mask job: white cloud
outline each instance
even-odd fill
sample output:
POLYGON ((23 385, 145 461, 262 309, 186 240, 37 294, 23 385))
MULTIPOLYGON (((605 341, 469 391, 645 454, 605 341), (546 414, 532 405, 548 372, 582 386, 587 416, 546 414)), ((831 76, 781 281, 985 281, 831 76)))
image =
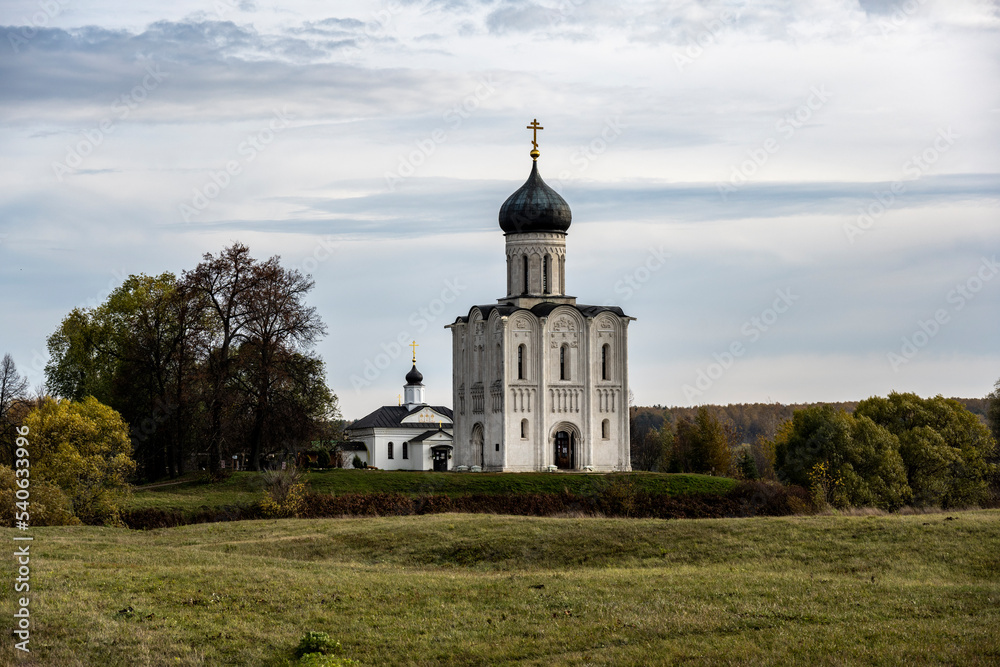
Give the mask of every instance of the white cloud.
MULTIPOLYGON (((0 311, 19 315, 0 327, 0 341, 26 366, 69 308, 100 296, 118 273, 180 271, 237 238, 262 257, 278 252, 295 264, 331 234, 344 251, 317 267, 315 301, 332 332, 320 349, 350 417, 394 397, 406 368, 385 370, 371 386, 355 393, 349 377, 454 275, 465 276, 470 286, 440 323, 502 295, 502 237, 496 226, 497 208, 528 174, 526 122, 541 120, 542 174, 573 206, 568 273, 570 289, 583 302, 619 303, 639 320, 632 326, 633 383, 640 403, 682 403, 678 388, 784 287, 801 291, 802 300, 706 400, 810 400, 856 398, 894 388, 982 395, 983 376, 999 375, 990 331, 1000 298, 1000 283, 991 284, 902 370, 871 367, 945 300, 949 289, 996 247, 995 224, 1000 185, 997 4, 975 0, 908 2, 585 2, 339 2, 334 16, 301 1, 269 6, 223 2, 221 14, 199 2, 159 5, 69 4, 0 64, 3 81, 0 175, 8 186, 0 196, 0 311), (188 224, 179 211, 234 161, 241 169, 188 224), (857 237, 844 232, 895 181, 907 189, 857 237), (631 293, 615 288, 661 246, 672 258, 631 293), (906 166, 949 127, 960 137, 915 178, 906 166), (771 139, 778 145, 725 199, 718 189, 771 139), (91 149, 62 181, 52 165, 91 149), (278 109, 294 120, 268 137, 268 125, 278 109), (366 329, 342 326, 345 311, 362 316, 366 329), (163 80, 141 90, 150 66, 164 73, 163 80), (386 177, 409 165, 411 173, 389 188, 386 177), (829 90, 829 100, 808 107, 815 88, 829 90), (253 137, 269 138, 259 151, 243 149, 253 137), (103 120, 113 126, 94 141, 103 120)), ((436 323, 422 334, 423 370, 436 402, 450 402, 449 333, 436 323)), ((17 0, 0 9, 0 35, 17 34, 38 4, 17 0)))

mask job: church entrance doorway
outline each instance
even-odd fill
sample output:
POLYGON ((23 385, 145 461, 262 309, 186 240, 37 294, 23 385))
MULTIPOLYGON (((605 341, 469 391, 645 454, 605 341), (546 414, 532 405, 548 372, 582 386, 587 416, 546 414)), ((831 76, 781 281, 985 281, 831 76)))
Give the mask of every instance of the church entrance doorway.
POLYGON ((442 447, 432 449, 433 470, 437 472, 443 472, 448 470, 448 460, 449 452, 447 448, 442 447))
POLYGON ((570 469, 574 468, 575 439, 574 435, 566 431, 558 431, 555 435, 555 464, 558 469, 570 469))

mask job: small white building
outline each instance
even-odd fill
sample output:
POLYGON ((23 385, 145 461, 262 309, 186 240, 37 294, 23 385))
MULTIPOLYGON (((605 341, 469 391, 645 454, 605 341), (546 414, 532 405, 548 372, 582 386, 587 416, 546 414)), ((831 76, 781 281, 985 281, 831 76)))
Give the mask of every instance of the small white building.
POLYGON ((443 406, 429 406, 424 401, 423 375, 416 369, 415 363, 405 379, 403 404, 396 406, 383 406, 346 428, 346 435, 349 440, 363 443, 367 451, 367 457, 361 457, 371 466, 386 470, 426 470, 445 471, 452 468, 453 434, 453 414, 451 409, 443 406))

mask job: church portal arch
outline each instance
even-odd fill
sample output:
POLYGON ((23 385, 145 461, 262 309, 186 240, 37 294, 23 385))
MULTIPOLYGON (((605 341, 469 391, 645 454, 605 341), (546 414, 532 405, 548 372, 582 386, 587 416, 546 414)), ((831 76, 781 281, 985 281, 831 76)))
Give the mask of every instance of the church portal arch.
POLYGON ((582 439, 579 428, 574 424, 567 422, 559 422, 552 428, 549 438, 549 443, 553 457, 553 465, 560 469, 580 469, 582 439))

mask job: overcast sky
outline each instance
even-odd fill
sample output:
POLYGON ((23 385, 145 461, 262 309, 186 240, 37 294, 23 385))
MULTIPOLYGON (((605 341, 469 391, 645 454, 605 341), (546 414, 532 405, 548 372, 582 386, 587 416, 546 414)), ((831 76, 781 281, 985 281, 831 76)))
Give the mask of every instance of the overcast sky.
POLYGON ((1000 376, 1000 3, 988 0, 685 2, 390 0, 386 2, 253 1, 145 2, 4 0, 0 15, 0 353, 10 352, 34 385, 42 381, 46 338, 73 307, 97 305, 130 273, 180 272, 236 240, 315 276, 312 300, 330 329, 318 348, 347 418, 396 402, 410 359, 395 341, 416 339, 429 403, 451 405, 450 321, 505 294, 504 250, 497 209, 530 173, 530 120, 539 119, 540 171, 574 210, 568 240, 567 289, 580 303, 621 305, 636 320, 630 327, 630 383, 638 405, 853 400, 894 390, 979 398, 1000 376))

